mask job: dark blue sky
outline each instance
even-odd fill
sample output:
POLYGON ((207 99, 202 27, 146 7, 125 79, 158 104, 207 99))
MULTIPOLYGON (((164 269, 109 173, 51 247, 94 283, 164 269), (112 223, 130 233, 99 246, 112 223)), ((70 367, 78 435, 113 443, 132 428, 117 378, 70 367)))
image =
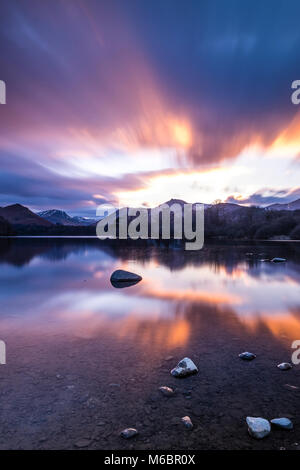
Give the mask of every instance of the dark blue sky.
POLYGON ((0 139, 0 206, 18 201, 34 209, 51 208, 64 208, 73 213, 94 215, 96 205, 104 201, 151 204, 173 197, 209 202, 218 197, 250 203, 292 200, 299 196, 299 174, 298 109, 290 100, 292 80, 300 79, 300 3, 296 1, 261 1, 91 0, 59 0, 27 1, 2 0, 0 8, 0 78, 7 83, 7 105, 0 105, 1 134, 0 139))

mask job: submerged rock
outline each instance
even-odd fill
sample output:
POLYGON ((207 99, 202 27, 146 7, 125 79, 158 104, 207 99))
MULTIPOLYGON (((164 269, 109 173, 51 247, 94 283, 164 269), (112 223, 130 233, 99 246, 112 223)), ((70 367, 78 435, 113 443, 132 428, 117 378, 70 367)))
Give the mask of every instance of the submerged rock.
POLYGON ((250 352, 244 352, 240 354, 239 355, 239 356, 241 359, 250 361, 256 358, 256 355, 250 352))
POLYGON ((198 372, 198 368, 190 358, 186 357, 179 362, 176 367, 171 370, 171 374, 175 377, 185 377, 194 374, 198 372))
POLYGON ((121 430, 120 436, 126 439, 132 438, 138 434, 138 431, 134 428, 127 428, 122 431, 121 430))
POLYGON ((277 263, 282 262, 286 262, 286 259, 284 258, 276 257, 274 258, 270 261, 277 263))
POLYGON ((188 429, 192 429, 193 428, 193 424, 189 416, 184 416, 186 417, 182 417, 181 420, 186 428, 188 429))
POLYGON ((287 418, 283 417, 282 418, 278 418, 274 419, 271 420, 271 424, 278 428, 285 429, 293 429, 293 424, 291 420, 287 418))
POLYGON ((74 444, 76 446, 74 447, 80 448, 84 448, 89 446, 92 442, 90 439, 86 438, 83 438, 79 440, 74 444))
POLYGON ((289 390, 294 391, 298 390, 300 388, 294 385, 289 384, 285 384, 284 387, 289 390))
POLYGON ((288 370, 292 368, 292 365, 289 363, 282 363, 276 366, 281 370, 288 370))
POLYGON ((175 393, 173 389, 167 386, 163 386, 159 387, 159 389, 162 393, 164 395, 168 397, 173 396, 175 393))
POLYGON ((113 286, 116 287, 128 287, 132 285, 134 285, 142 280, 141 276, 137 274, 123 270, 117 270, 112 273, 110 280, 113 286))
POLYGON ((165 361, 169 361, 175 358, 173 357, 175 356, 167 356, 165 359, 165 361))
POLYGON ((270 432, 271 431, 271 427, 269 421, 263 418, 259 417, 247 417, 246 420, 248 427, 248 431, 251 436, 257 439, 261 439, 267 436, 270 432))

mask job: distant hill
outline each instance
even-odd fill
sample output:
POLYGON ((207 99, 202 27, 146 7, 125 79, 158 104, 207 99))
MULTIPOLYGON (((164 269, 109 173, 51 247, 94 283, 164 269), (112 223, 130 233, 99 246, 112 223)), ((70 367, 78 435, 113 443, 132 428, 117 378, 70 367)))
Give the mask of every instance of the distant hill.
MULTIPOLYGON (((177 204, 181 206, 182 208, 186 203, 187 205, 187 202, 183 200, 177 199, 171 199, 167 201, 164 204, 168 205, 169 207, 173 205, 173 204, 177 204)), ((195 206, 195 204, 203 204, 205 209, 209 208, 213 205, 212 204, 208 204, 197 202, 198 203, 193 203, 193 206, 195 206)), ((162 204, 158 206, 159 208, 162 204)))
POLYGON ((15 204, 0 208, 0 216, 2 217, 12 225, 25 226, 32 226, 51 227, 53 224, 34 213, 27 208, 19 204, 15 204))
POLYGON ((300 198, 290 203, 285 203, 287 204, 282 203, 278 203, 267 206, 267 209, 270 210, 287 210, 291 211, 296 210, 300 210, 300 198))
POLYGON ((37 213, 38 216, 54 224, 58 224, 70 226, 85 226, 90 225, 96 222, 96 220, 90 219, 86 219, 82 217, 72 217, 62 210, 52 209, 51 210, 41 211, 37 213))
MULTIPOLYGON (((205 239, 252 240, 283 239, 300 240, 300 210, 296 210, 297 204, 291 203, 295 210, 281 208, 281 211, 256 207, 249 207, 231 203, 217 203, 210 205, 205 205, 204 223, 205 239)), ((35 214, 27 208, 19 204, 0 208, 0 215, 4 220, 0 221, 0 236, 2 230, 6 235, 10 225, 15 235, 41 235, 70 236, 74 235, 81 236, 96 236, 96 221, 86 224, 86 219, 71 217, 63 211, 45 211, 35 214), (51 217, 51 222, 40 216, 42 213, 44 217, 51 217)), ((177 202, 181 207, 185 201, 172 199, 165 204, 171 205, 177 202)), ((147 209, 148 215, 148 229, 150 229, 152 220, 150 216, 150 209, 147 209)), ((162 226, 160 221, 158 237, 162 236, 162 226)), ((119 224, 119 211, 117 211, 117 233, 119 224)), ((131 215, 128 219, 128 224, 136 217, 131 215)), ((174 219, 174 214, 171 214, 171 223, 174 219)), ((171 239, 173 232, 173 225, 171 225, 171 239)), ((195 217, 195 211, 192 216, 195 217)))

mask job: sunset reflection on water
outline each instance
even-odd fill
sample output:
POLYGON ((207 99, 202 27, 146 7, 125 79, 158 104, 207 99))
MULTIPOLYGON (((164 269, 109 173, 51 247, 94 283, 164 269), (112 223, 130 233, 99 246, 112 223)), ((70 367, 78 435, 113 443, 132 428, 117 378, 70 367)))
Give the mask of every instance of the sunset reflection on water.
MULTIPOLYGON (((239 247, 238 253, 235 247, 212 247, 194 255, 154 249, 119 252, 95 242, 48 242, 26 241, 26 250, 20 250, 20 240, 6 246, 1 252, 0 294, 2 307, 0 321, 1 331, 7 334, 21 332, 28 335, 64 334, 84 338, 94 338, 109 337, 113 340, 135 342, 138 347, 170 350, 186 345, 196 333, 200 336, 210 334, 212 325, 219 334, 237 335, 246 328, 250 334, 258 334, 262 328, 281 341, 293 340, 300 337, 300 297, 299 293, 300 273, 299 253, 290 247, 280 246, 281 250, 289 250, 287 264, 262 263, 258 258, 250 262, 244 258, 248 248, 239 247), (142 275, 143 279, 138 285, 118 290, 112 286, 109 279, 112 271, 119 268, 133 271, 142 275)), ((271 246, 270 251, 278 248, 271 246)))

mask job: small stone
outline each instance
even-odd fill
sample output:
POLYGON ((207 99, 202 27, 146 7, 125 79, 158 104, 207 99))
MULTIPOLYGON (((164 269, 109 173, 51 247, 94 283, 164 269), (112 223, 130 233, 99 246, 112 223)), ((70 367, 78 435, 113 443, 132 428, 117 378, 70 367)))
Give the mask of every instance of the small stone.
POLYGON ((271 427, 269 421, 263 418, 259 417, 247 417, 246 420, 248 427, 248 431, 251 436, 257 439, 261 439, 267 436, 270 432, 271 431, 271 427))
POLYGON ((256 355, 250 352, 244 352, 240 354, 239 353, 239 357, 244 360, 250 361, 256 358, 256 355))
POLYGON ((292 365, 289 363, 282 363, 276 366, 281 370, 288 370, 292 368, 292 365))
POLYGON ((289 384, 285 384, 284 387, 288 389, 289 390, 290 390, 294 391, 299 389, 299 387, 289 384))
POLYGON ((86 438, 83 438, 79 440, 75 443, 75 447, 80 448, 88 447, 91 443, 92 442, 91 440, 86 438))
POLYGON ((134 428, 125 428, 119 435, 125 439, 129 439, 137 435, 138 433, 138 431, 134 428))
POLYGON ((174 359, 174 356, 167 356, 165 359, 165 361, 169 361, 174 359))
POLYGON ((192 429, 193 428, 193 424, 189 416, 184 416, 186 417, 182 417, 181 420, 186 428, 188 429, 192 429))
POLYGON ((176 367, 171 370, 171 374, 175 377, 185 377, 198 372, 198 368, 190 358, 186 357, 179 362, 176 367))
POLYGON ((167 386, 163 386, 159 387, 159 389, 162 393, 164 395, 168 397, 173 396, 175 393, 173 389, 167 386))
POLYGON ((293 424, 291 420, 285 417, 281 417, 283 418, 279 418, 273 419, 271 420, 271 424, 278 428, 285 429, 293 429, 293 424))
POLYGON ((191 399, 191 393, 193 393, 189 390, 184 390, 182 393, 185 399, 191 399))

